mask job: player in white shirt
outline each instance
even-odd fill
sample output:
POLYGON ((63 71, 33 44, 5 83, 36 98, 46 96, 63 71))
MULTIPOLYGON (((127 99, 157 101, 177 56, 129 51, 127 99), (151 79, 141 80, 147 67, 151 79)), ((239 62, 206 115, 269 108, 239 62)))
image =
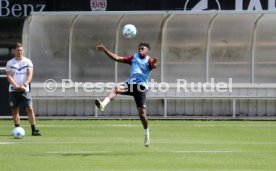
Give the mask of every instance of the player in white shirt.
POLYGON ((31 126, 32 132, 32 136, 41 136, 40 132, 36 129, 35 124, 35 115, 32 106, 32 100, 29 85, 32 79, 33 75, 33 65, 31 60, 23 56, 23 49, 24 51, 22 44, 18 43, 16 45, 15 53, 15 57, 8 61, 6 67, 7 78, 10 84, 9 87, 9 100, 12 111, 13 120, 16 128, 20 126, 20 124, 19 105, 22 104, 26 109, 28 116, 29 122, 31 126))

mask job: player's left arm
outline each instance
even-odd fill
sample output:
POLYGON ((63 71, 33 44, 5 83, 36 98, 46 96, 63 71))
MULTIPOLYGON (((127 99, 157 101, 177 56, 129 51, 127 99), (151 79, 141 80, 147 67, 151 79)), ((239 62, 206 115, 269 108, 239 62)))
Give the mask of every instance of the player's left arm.
POLYGON ((32 81, 33 75, 33 68, 28 68, 27 73, 27 77, 23 85, 24 85, 26 88, 28 84, 32 81))
POLYGON ((158 68, 157 67, 157 63, 158 63, 156 58, 150 58, 149 62, 149 66, 151 70, 158 68))

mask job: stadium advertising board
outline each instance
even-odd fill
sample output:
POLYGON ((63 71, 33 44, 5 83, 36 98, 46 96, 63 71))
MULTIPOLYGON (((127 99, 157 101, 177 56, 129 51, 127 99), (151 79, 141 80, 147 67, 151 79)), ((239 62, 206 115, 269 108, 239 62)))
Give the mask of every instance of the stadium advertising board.
POLYGON ((275 11, 276 9, 276 1, 274 0, 186 0, 184 4, 184 10, 192 10, 196 11, 207 10, 225 10, 244 11, 263 11, 261 10, 275 11))
POLYGON ((20 1, 4 0, 0 0, 0 17, 25 17, 29 15, 31 11, 44 11, 46 6, 45 1, 38 0, 20 1))

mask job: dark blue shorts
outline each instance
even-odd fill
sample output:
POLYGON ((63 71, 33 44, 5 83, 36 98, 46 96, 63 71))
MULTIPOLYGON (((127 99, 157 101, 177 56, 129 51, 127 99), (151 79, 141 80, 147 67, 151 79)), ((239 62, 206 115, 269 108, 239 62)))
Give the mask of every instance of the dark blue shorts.
POLYGON ((10 92, 9 95, 9 99, 10 107, 19 107, 20 105, 20 104, 24 107, 32 107, 32 102, 31 93, 29 92, 10 92))
POLYGON ((126 83, 127 88, 125 92, 121 93, 123 95, 128 95, 133 96, 136 104, 137 108, 140 107, 146 108, 146 95, 147 91, 146 87, 142 86, 143 85, 133 84, 128 84, 126 83))

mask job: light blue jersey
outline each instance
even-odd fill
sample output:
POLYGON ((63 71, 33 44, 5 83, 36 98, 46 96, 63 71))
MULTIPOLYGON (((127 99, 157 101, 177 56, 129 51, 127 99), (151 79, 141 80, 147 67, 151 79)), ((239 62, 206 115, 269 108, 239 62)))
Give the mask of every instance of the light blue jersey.
POLYGON ((135 53, 132 60, 131 61, 131 74, 130 76, 125 82, 129 84, 138 84, 143 86, 147 88, 147 90, 149 86, 148 79, 150 78, 151 70, 149 66, 149 62, 150 58, 151 57, 147 56, 144 58, 140 58, 139 54, 137 53, 135 53))

